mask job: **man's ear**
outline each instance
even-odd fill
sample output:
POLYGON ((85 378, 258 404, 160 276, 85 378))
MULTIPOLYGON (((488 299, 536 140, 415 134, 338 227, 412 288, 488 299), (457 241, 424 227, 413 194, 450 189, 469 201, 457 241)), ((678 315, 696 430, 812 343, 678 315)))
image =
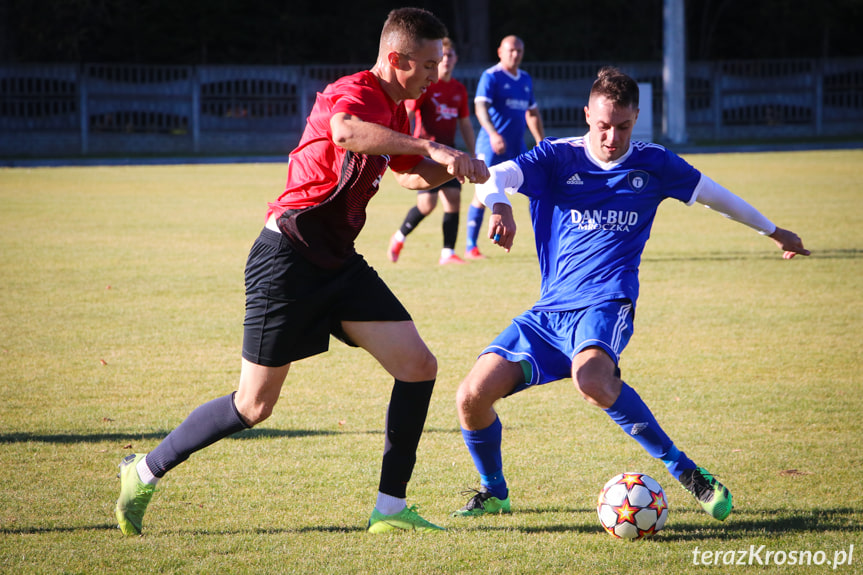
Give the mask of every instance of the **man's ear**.
POLYGON ((387 61, 391 67, 398 69, 400 68, 400 54, 396 51, 390 51, 387 55, 387 61))

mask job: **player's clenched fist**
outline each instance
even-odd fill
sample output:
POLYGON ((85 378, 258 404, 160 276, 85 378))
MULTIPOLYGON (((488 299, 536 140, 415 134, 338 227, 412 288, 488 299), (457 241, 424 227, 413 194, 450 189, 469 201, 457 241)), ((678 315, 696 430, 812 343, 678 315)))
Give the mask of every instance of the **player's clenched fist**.
POLYGON ((483 183, 487 181, 490 176, 490 174, 487 166, 483 160, 471 159, 470 162, 470 172, 464 175, 473 183, 483 183))

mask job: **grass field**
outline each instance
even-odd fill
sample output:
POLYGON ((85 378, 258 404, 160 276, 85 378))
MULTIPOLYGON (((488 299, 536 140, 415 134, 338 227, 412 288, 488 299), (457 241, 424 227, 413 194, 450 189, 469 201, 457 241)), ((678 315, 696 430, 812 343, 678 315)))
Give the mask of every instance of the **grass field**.
POLYGON ((373 536, 363 530, 373 504, 383 443, 382 425, 392 380, 364 353, 335 342, 328 353, 294 364, 275 414, 260 426, 202 450, 163 479, 146 517, 144 537, 123 538, 111 512, 119 489, 115 466, 126 453, 149 451, 198 404, 234 390, 239 371, 245 257, 263 222, 265 203, 278 195, 284 179, 284 164, 0 169, 0 573, 638 573, 863 571, 863 488, 863 422, 861 412, 863 341, 863 151, 690 155, 689 161, 803 237, 813 256, 784 261, 772 242, 699 206, 663 203, 645 254, 635 335, 621 361, 624 378, 639 391, 677 444, 733 490, 736 509, 724 524, 710 519, 675 481, 601 412, 582 401, 567 379, 502 401, 505 467, 512 491, 513 515, 469 520, 448 518, 477 480, 457 427, 454 392, 478 353, 514 316, 530 306, 538 295, 538 273, 524 198, 515 199, 520 230, 512 254, 487 248, 489 260, 458 267, 439 267, 440 211, 434 214, 410 237, 397 265, 386 261, 386 243, 414 198, 387 176, 357 246, 405 303, 439 361, 440 372, 409 495, 425 517, 450 529, 444 534, 373 536), (614 540, 601 530, 594 510, 597 493, 608 478, 624 470, 643 470, 661 481, 672 504, 668 526, 656 539, 634 543, 614 540), (746 567, 721 564, 763 546, 746 567), (789 565, 793 552, 808 552, 812 566, 789 565), (854 545, 844 565, 831 565, 854 545), (761 566, 768 551, 777 555, 761 566))

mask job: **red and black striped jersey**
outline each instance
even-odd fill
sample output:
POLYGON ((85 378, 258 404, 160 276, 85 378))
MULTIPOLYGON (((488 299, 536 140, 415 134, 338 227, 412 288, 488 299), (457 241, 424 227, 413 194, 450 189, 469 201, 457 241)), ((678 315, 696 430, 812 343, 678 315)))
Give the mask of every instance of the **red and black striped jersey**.
POLYGON ((276 201, 269 203, 268 215, 277 217, 279 227, 299 253, 317 265, 328 268, 337 268, 356 252, 354 242, 366 220, 366 207, 377 191, 387 166, 398 172, 408 171, 421 161, 421 155, 377 156, 354 153, 333 144, 330 120, 334 114, 343 112, 406 134, 410 129, 404 105, 395 103, 383 90, 377 78, 369 70, 338 79, 318 94, 299 145, 290 155, 286 190, 276 201))

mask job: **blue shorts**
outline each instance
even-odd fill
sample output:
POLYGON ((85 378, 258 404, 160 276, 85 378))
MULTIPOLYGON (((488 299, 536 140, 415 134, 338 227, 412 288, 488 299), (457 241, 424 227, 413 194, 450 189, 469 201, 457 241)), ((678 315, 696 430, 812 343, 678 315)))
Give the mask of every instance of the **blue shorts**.
POLYGON ((532 369, 531 379, 515 387, 512 394, 534 385, 539 385, 571 377, 574 357, 581 351, 589 347, 597 347, 603 349, 617 365, 621 353, 633 334, 634 308, 630 300, 615 300, 572 311, 558 312, 528 310, 516 318, 482 353, 495 353, 515 363, 527 361, 532 369))

